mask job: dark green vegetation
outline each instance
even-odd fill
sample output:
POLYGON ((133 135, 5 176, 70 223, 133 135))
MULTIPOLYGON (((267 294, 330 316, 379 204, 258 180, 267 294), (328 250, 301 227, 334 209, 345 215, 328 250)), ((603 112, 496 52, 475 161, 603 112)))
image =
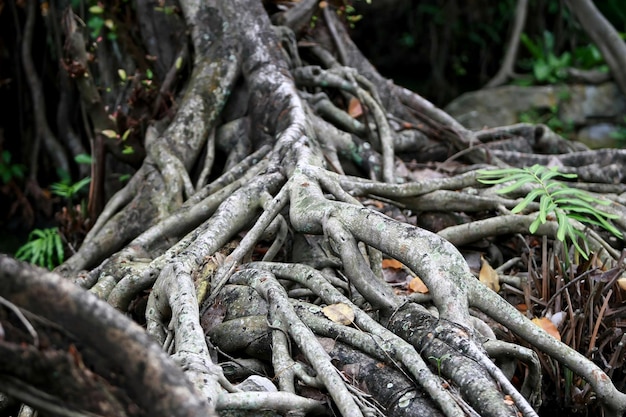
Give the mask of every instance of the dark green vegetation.
MULTIPOLYGON (((481 0, 448 2, 399 0, 392 2, 379 1, 368 7, 362 2, 356 2, 357 9, 363 16, 353 32, 355 41, 383 74, 416 90, 437 104, 443 105, 466 91, 480 89, 494 76, 501 64, 516 11, 516 0, 489 1, 481 0)), ((528 19, 523 30, 525 40, 520 50, 516 68, 520 74, 527 74, 525 80, 543 83, 564 80, 560 74, 567 65, 585 69, 606 69, 606 65, 600 53, 571 12, 560 0, 531 0, 528 5, 528 19)), ((626 33, 626 4, 619 0, 603 0, 594 2, 619 32, 626 33)))

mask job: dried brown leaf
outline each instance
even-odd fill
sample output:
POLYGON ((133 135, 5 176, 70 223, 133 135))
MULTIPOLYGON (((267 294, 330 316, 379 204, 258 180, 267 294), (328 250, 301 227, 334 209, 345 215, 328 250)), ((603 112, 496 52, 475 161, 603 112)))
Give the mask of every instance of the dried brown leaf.
POLYGON ((425 294, 429 292, 428 288, 419 277, 414 277, 410 282, 408 286, 409 292, 425 294))
POLYGON ((499 278, 497 272, 491 267, 487 261, 483 257, 482 262, 482 266, 479 275, 479 280, 489 288, 496 292, 500 292, 499 278))
POLYGON ((534 323, 556 339, 561 341, 561 336, 557 328, 551 320, 546 317, 539 318, 533 318, 532 321, 534 323))
POLYGON ((382 264, 382 268, 402 269, 403 266, 402 263, 394 259, 383 259, 382 264))
POLYGON ((336 303, 322 308, 322 312, 326 317, 334 322, 345 325, 349 325, 353 323, 354 319, 354 312, 351 307, 345 304, 341 303, 336 303))
POLYGON ((348 112, 352 117, 356 118, 362 115, 363 114, 363 110, 361 104, 359 100, 353 97, 349 100, 348 112))

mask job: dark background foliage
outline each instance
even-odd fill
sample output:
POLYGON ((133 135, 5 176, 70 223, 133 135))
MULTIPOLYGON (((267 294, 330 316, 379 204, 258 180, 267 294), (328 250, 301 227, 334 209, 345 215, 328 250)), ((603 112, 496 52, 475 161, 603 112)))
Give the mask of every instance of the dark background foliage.
MULTIPOLYGON (((366 55, 383 74, 408 87, 412 88, 438 105, 444 105, 462 93, 481 88, 497 71, 504 54, 509 33, 514 17, 516 0, 491 1, 487 0, 450 1, 436 0, 418 1, 406 0, 382 1, 373 0, 370 6, 363 1, 355 2, 358 11, 363 17, 354 27, 353 38, 366 55)), ((574 51, 589 44, 589 39, 561 0, 530 0, 528 17, 524 31, 531 39, 539 39, 545 31, 553 33, 555 41, 554 49, 557 55, 566 51, 574 51)), ((594 2, 619 32, 626 32, 626 3, 618 0, 603 0, 594 2)), ((527 50, 521 46, 519 58, 523 62, 531 57, 527 50)))

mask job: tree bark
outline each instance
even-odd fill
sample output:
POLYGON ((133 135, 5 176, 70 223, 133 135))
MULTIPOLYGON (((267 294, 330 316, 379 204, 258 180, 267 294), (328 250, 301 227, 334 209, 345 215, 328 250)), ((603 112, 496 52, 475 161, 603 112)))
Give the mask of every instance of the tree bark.
MULTIPOLYGON (((626 396, 597 364, 541 329, 504 298, 478 281, 461 246, 474 244, 497 257, 499 232, 518 240, 542 207, 529 203, 527 215, 501 216, 517 205, 519 195, 495 195, 497 188, 479 183, 480 168, 523 166, 529 161, 558 162, 564 171, 587 163, 589 176, 602 174, 593 157, 618 165, 625 155, 624 151, 538 155, 498 151, 494 139, 510 138, 560 151, 571 148, 544 127, 516 126, 473 133, 425 99, 384 79, 356 48, 332 3, 306 1, 274 5, 254 0, 204 1, 182 0, 178 10, 188 29, 190 52, 189 72, 178 85, 166 70, 177 48, 165 48, 153 81, 173 86, 171 112, 154 112, 154 102, 144 108, 150 119, 141 128, 145 157, 126 186, 111 197, 80 249, 52 274, 0 256, 0 294, 6 301, 0 311, 0 349, 12 358, 27 357, 32 362, 13 365, 0 357, 0 390, 54 415, 63 400, 76 412, 122 415, 212 415, 240 410, 269 410, 297 415, 331 413, 346 417, 367 415, 536 416, 542 397, 537 354, 555 367, 577 374, 576 384, 593 393, 607 416, 621 416, 626 410, 626 396), (413 212, 452 211, 456 216, 450 225, 427 229, 416 226, 413 212), (74 377, 70 385, 94 401, 72 401, 66 392, 48 383, 57 368, 74 377), (390 285, 389 262, 402 271, 401 286, 390 285), (416 178, 407 165, 434 167, 423 174, 445 178, 416 178), (418 278, 428 290, 411 294, 405 283, 418 278), (89 394, 98 387, 110 400, 89 394), (499 368, 488 355, 497 350, 499 368), (145 324, 145 329, 131 322, 125 314, 145 324), (522 388, 513 385, 510 368, 522 388)), ((575 226, 589 234, 588 245, 616 275, 623 267, 619 254, 600 233, 575 226)), ((537 268, 528 267, 526 278, 510 279, 528 303, 539 299, 542 310, 552 306, 548 292, 537 296, 537 268)), ((618 229, 625 230, 624 184, 613 184, 610 208, 618 229)), ((536 233, 558 242, 557 216, 549 215, 536 233)), ((94 123, 111 109, 96 100, 89 115, 96 131, 105 125, 94 123)), ((614 280, 582 272, 579 279, 591 285, 616 285, 614 280)), ((555 292, 570 302, 575 293, 559 280, 555 292)), ((565 276, 560 262, 549 277, 545 260, 543 282, 565 276)), ((538 259, 525 239, 525 262, 532 266, 538 259)), ((133 99, 149 94, 150 83, 138 83, 133 99)), ((590 308, 589 323, 600 319, 605 309, 590 308)), ((590 290, 609 301, 612 295, 599 286, 590 290)), ((102 46, 97 64, 106 68, 106 48, 102 46)), ((586 184, 588 190, 606 190, 609 184, 586 184)), ((149 25, 140 25, 143 36, 155 36, 149 25)), ((157 51, 152 39, 144 39, 146 51, 157 51)), ((618 351, 611 361, 615 369, 623 359, 618 351)), ((125 88, 113 86, 118 97, 127 97, 125 88)), ((107 77, 120 69, 111 65, 107 77)))
POLYGON ((615 28, 611 24, 594 5, 592 0, 568 0, 567 3, 572 11, 576 16, 587 33, 600 50, 609 67, 614 78, 623 93, 626 94, 626 75, 623 70, 626 66, 626 45, 615 28))

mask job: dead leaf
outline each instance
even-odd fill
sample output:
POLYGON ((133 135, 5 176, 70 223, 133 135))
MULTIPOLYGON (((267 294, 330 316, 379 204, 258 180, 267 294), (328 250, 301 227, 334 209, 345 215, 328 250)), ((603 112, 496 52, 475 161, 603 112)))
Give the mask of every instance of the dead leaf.
POLYGON ((479 280, 485 285, 489 288, 497 293, 500 289, 498 273, 493 269, 485 259, 481 257, 482 261, 482 266, 479 275, 479 280))
POLYGON ((382 268, 402 269, 403 266, 402 263, 394 259, 383 259, 382 264, 382 268))
POLYGON ((557 328, 551 320, 546 317, 540 318, 533 318, 532 321, 534 323, 556 339, 561 341, 561 336, 557 328))
POLYGON ((622 289, 620 290, 626 291, 626 278, 619 278, 617 281, 618 286, 622 289))
POLYGON ((356 118, 362 115, 363 114, 363 110, 360 101, 354 97, 352 97, 349 102, 348 111, 348 112, 352 117, 356 118))
POLYGON ((409 292, 425 294, 429 292, 428 288, 419 277, 414 277, 410 282, 408 285, 409 292))
POLYGON ((334 322, 345 325, 349 325, 353 323, 354 319, 354 312, 351 307, 343 303, 338 303, 336 304, 329 305, 321 309, 323 313, 328 319, 334 322))

